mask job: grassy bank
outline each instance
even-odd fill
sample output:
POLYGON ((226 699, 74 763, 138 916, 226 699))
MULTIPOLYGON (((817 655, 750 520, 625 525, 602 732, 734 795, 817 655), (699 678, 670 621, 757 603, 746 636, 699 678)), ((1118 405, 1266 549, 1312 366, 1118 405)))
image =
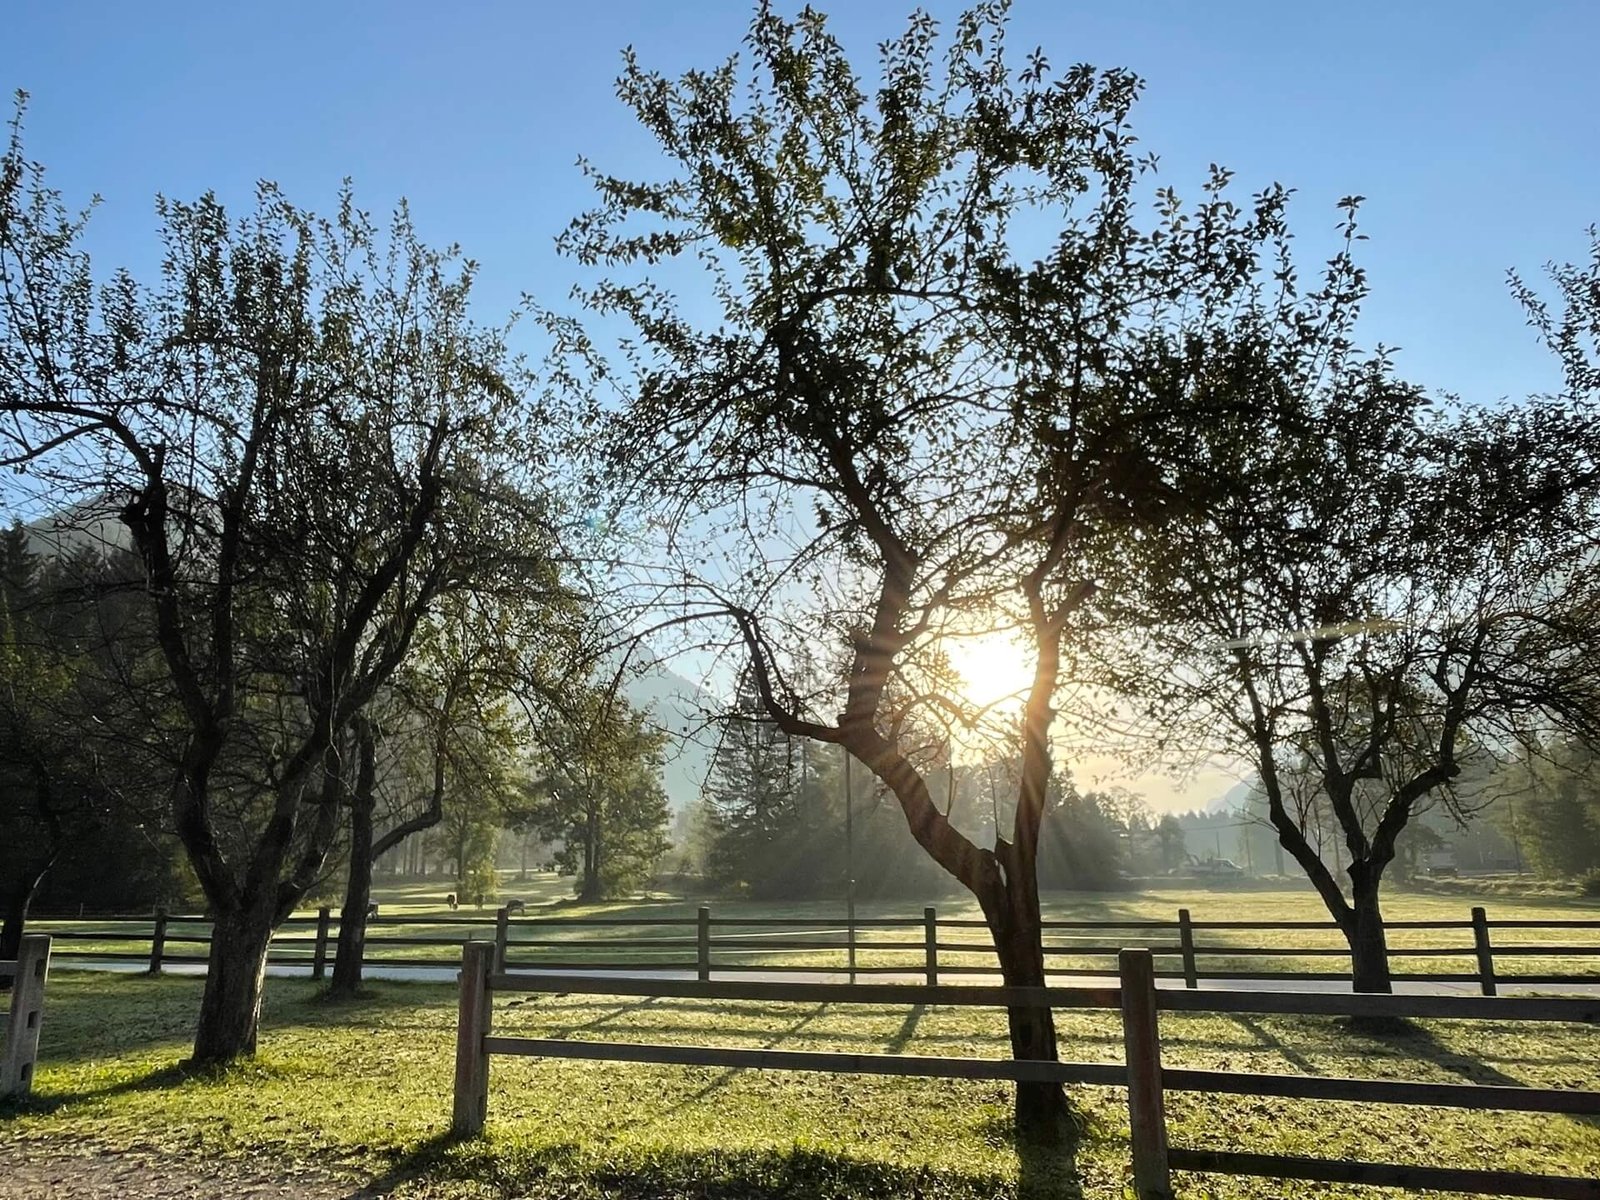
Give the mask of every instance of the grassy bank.
MULTIPOLYGON (((307 982, 272 980, 258 1059, 217 1076, 189 1077, 180 1070, 198 1003, 198 982, 60 971, 53 977, 36 1096, 0 1117, 0 1140, 39 1139, 194 1156, 245 1155, 324 1167, 363 1182, 377 1177, 405 1196, 922 1196, 1122 1195, 1126 1156, 1125 1098, 1117 1088, 1076 1091, 1086 1128, 1078 1144, 1055 1161, 1019 1160, 1008 1135, 1008 1090, 999 1084, 517 1060, 495 1062, 488 1137, 459 1145, 443 1137, 449 1114, 454 1024, 453 989, 444 985, 378 984, 361 1003, 329 1004, 307 982)), ((1392 1038, 1361 1035, 1336 1021, 1261 1017, 1167 1016, 1162 1027, 1170 1063, 1234 1069, 1600 1088, 1600 1029, 1426 1022, 1392 1038)), ((1600 1175, 1600 1128, 1566 1118, 1179 1095, 1170 1096, 1174 1144, 1600 1175)), ((562 995, 497 1005, 496 1030, 530 1035, 924 1054, 1004 1056, 1001 1014, 961 1009, 596 1000, 562 995)), ((1110 1063, 1121 1058, 1120 1030, 1112 1014, 1063 1013, 1063 1057, 1110 1063)), ((1234 1197, 1299 1194, 1274 1181, 1189 1180, 1182 1194, 1234 1197)))

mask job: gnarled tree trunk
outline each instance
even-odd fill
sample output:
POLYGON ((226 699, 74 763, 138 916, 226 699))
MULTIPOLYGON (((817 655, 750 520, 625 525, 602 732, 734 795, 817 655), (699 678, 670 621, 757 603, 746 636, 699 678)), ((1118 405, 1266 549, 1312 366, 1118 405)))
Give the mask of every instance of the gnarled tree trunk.
MULTIPOLYGON (((1046 987, 1040 913, 1036 888, 1029 889, 1021 876, 1002 889, 996 912, 984 905, 1004 984, 1009 987, 1046 987)), ((1070 1130, 1071 1112, 1063 1087, 1059 1083, 1021 1082, 1015 1086, 1015 1123, 1018 1134, 1027 1140, 1054 1145, 1070 1130)), ((1058 1051, 1053 1012, 1049 1005, 1009 1007, 1007 1013, 1012 1056, 1016 1060, 1057 1061, 1058 1051)))
MULTIPOLYGON (((294 823, 281 817, 269 825, 242 881, 234 877, 205 830, 203 835, 179 823, 213 912, 206 980, 191 1062, 218 1065, 255 1052, 268 952, 273 935, 319 875, 338 825, 339 796, 344 785, 337 754, 329 747, 321 757, 321 786, 314 802, 315 814, 291 865, 294 823)), ((295 782, 280 784, 279 811, 307 799, 295 782)))
POLYGON ((220 911, 214 914, 206 977, 192 1059, 197 1064, 221 1064, 255 1052, 260 1017, 268 949, 277 922, 271 906, 259 904, 220 911))
POLYGON ((374 798, 369 794, 363 798, 359 793, 351 797, 349 865, 346 890, 340 917, 335 959, 329 991, 334 996, 353 997, 361 985, 366 931, 372 886, 374 798))

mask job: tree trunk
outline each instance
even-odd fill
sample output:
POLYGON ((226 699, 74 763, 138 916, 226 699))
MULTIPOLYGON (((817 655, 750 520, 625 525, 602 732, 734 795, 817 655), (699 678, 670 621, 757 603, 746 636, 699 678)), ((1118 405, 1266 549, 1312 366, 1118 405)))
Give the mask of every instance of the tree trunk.
POLYGON ((1351 950, 1353 981, 1353 991, 1360 992, 1392 993, 1393 989, 1387 946, 1385 925, 1380 906, 1377 878, 1373 878, 1369 883, 1358 883, 1354 891, 1354 904, 1345 932, 1351 950))
POLYGON ((223 1064, 255 1053, 260 1017, 268 947, 275 927, 271 905, 264 901, 231 910, 219 910, 214 917, 207 972, 192 1060, 196 1064, 223 1064))
POLYGON ((30 905, 41 883, 55 859, 53 855, 40 869, 24 871, 20 878, 16 879, 0 898, 0 903, 3 907, 3 923, 0 927, 0 960, 15 961, 18 956, 30 905))
MULTIPOLYGON (((1015 1123, 1019 1138, 1041 1144, 1058 1145, 1071 1129, 1071 1112, 1063 1087, 1058 1083, 1018 1082, 1015 1093, 1015 1123)), ((1039 923, 1036 919, 1029 928, 1025 922, 1008 921, 998 928, 990 926, 1005 985, 1012 987, 1043 987, 1046 983, 1039 923)), ((1057 1041, 1052 1010, 1046 1005, 1008 1008, 1008 1024, 1013 1058, 1021 1060, 1057 1061, 1057 1041)))
POLYGON ((350 829, 351 839, 346 893, 341 911, 335 959, 329 991, 330 995, 346 998, 353 998, 360 987, 373 871, 373 821, 374 805, 370 797, 364 798, 352 797, 350 808, 350 829))
POLYGON ((592 807, 586 816, 586 834, 584 847, 583 872, 578 898, 585 902, 595 902, 601 898, 600 873, 599 824, 597 812, 592 807))

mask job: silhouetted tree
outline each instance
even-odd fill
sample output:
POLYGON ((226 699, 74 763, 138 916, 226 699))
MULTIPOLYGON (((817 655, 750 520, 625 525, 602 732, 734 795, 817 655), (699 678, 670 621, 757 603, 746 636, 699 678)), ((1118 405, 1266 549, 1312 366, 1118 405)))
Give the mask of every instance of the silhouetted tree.
POLYGON ((1469 810, 1454 787, 1470 745, 1505 745, 1549 723, 1585 728, 1596 711, 1595 626, 1586 619, 1587 531, 1595 528, 1594 430, 1584 413, 1551 403, 1435 414, 1416 390, 1394 380, 1383 357, 1341 359, 1341 346, 1294 339, 1257 346, 1256 370, 1227 381, 1229 387, 1270 392, 1287 417, 1268 438, 1215 428, 1203 446, 1216 486, 1161 530, 1150 551, 1145 623, 1151 632, 1151 703, 1176 727, 1192 716, 1213 749, 1246 758, 1259 773, 1270 820, 1282 845, 1303 868, 1349 942, 1357 990, 1391 990, 1380 886, 1402 833, 1422 806, 1438 803, 1461 817, 1469 810))
MULTIPOLYGON (((988 2, 955 20, 944 43, 925 13, 882 47, 880 80, 865 85, 817 12, 787 22, 763 5, 750 28, 745 59, 670 80, 629 59, 618 92, 662 149, 667 171, 646 183, 591 171, 599 206, 576 220, 561 244, 576 260, 609 273, 586 293, 594 313, 632 325, 619 362, 602 355, 576 326, 553 321, 584 368, 632 396, 609 462, 632 476, 670 537, 654 593, 677 598, 676 621, 705 617, 742 641, 766 713, 785 734, 843 746, 889 790, 921 848, 978 899, 1007 985, 1044 983, 1036 858, 1049 778, 1056 697, 1135 557, 1135 536, 1187 488, 1192 441, 1216 403, 1240 403, 1197 386, 1241 312, 1263 323, 1316 324, 1277 280, 1287 268, 1286 190, 1271 187, 1242 207, 1229 198, 1227 172, 1214 171, 1192 211, 1167 189, 1142 189, 1155 161, 1138 153, 1128 120, 1141 84, 1128 72, 1075 66, 1056 76, 1038 51, 1016 70, 1005 55, 1005 6, 988 2), (950 698, 937 658, 942 635, 997 627, 1018 630, 1034 656, 1022 723, 1011 735, 1021 763, 1010 829, 981 846, 946 818, 917 759, 919 710, 971 722, 982 718, 950 698), (791 681, 796 662, 817 652, 842 657, 844 688, 807 693, 791 681)), ((1064 1137, 1068 1109, 1058 1085, 1027 1083, 1017 1089, 1017 1120, 1025 1132, 1064 1137)), ((1018 1058, 1053 1060, 1057 1041, 1048 1008, 1010 1010, 1011 1049, 1018 1058)))

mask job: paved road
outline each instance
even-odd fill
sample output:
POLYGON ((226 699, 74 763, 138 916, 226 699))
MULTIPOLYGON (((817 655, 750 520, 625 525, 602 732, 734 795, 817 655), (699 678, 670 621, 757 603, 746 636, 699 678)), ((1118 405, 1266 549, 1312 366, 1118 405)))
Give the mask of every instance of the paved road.
MULTIPOLYGON (((1351 991, 1345 981, 1296 979, 1268 980, 1219 977, 1199 980, 1201 990, 1253 990, 1258 991, 1339 993, 1351 991)), ((846 983, 850 978, 845 971, 783 972, 749 971, 719 973, 713 970, 712 978, 719 981, 846 983)), ((455 982, 459 971, 454 967, 387 966, 371 962, 364 967, 364 978, 422 982, 455 982)), ((691 980, 697 978, 696 971, 679 969, 562 969, 561 975, 603 978, 652 978, 691 980)), ((1553 994, 1600 997, 1600 980, 1593 984, 1521 985, 1510 979, 1499 980, 1500 995, 1553 994)), ((1477 983, 1398 981, 1394 990, 1400 994, 1480 994, 1477 983)), ((135 959, 85 962, 61 959, 59 968, 133 973, 146 971, 149 962, 135 959)), ((1099 976, 1056 976, 1049 983, 1061 987, 1118 986, 1117 975, 1099 976)), ((860 975, 861 982, 886 983, 922 983, 925 977, 919 972, 860 975)), ((994 976, 941 971, 941 983, 996 983, 994 976)), ((309 978, 310 966, 268 965, 268 977, 309 978)), ((175 975, 205 975, 205 964, 169 964, 163 972, 175 975)), ((1184 987, 1180 979, 1162 979, 1157 986, 1173 988, 1184 987)))

